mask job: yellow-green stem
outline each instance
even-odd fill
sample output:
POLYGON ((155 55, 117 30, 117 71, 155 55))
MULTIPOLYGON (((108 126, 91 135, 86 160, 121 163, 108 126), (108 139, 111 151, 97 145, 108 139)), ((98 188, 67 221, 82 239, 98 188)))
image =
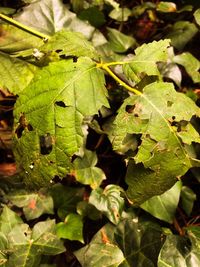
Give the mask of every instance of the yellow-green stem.
POLYGON ((1 19, 16 27, 21 29, 25 31, 42 39, 46 41, 47 40, 49 39, 49 36, 41 33, 21 23, 5 15, 0 13, 0 19, 1 19))
POLYGON ((112 64, 110 63, 97 63, 97 67, 98 67, 105 70, 110 76, 122 86, 129 91, 137 95, 141 95, 142 93, 135 88, 132 87, 127 84, 118 77, 108 66, 112 64))

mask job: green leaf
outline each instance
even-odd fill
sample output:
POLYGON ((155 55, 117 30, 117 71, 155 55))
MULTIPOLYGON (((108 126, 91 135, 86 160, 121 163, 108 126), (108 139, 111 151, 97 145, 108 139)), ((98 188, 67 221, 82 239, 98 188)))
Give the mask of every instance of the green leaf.
POLYGON ((130 17, 132 13, 130 9, 125 7, 126 8, 122 8, 114 9, 109 13, 109 17, 113 19, 121 22, 122 21, 127 21, 129 17, 129 15, 130 17))
POLYGON ((168 235, 170 236, 167 236, 166 240, 160 252, 159 258, 158 261, 158 267, 175 267, 179 266, 184 267, 190 267, 199 266, 200 264, 200 252, 199 248, 195 242, 191 244, 190 240, 186 237, 172 235, 168 235))
POLYGON ((148 44, 144 44, 136 49, 135 50, 135 55, 131 61, 123 66, 123 70, 126 76, 132 80, 138 82, 141 73, 149 75, 156 75, 160 76, 160 74, 156 63, 160 61, 166 61, 168 56, 167 52, 167 48, 169 45, 170 41, 166 39, 167 40, 153 41, 154 42, 148 44))
POLYGON ((200 8, 198 9, 194 12, 194 17, 197 24, 200 25, 200 8))
POLYGON ((83 236, 83 224, 82 217, 79 215, 71 213, 72 214, 67 215, 64 221, 57 224, 56 227, 57 236, 60 238, 68 239, 73 241, 74 240, 84 243, 83 236))
POLYGON ((1 38, 0 47, 0 51, 7 53, 11 53, 18 52, 24 50, 28 50, 32 48, 37 48, 43 44, 43 41, 39 38, 32 35, 26 32, 11 25, 5 24, 1 24, 0 26, 1 38))
POLYGON ((84 137, 82 129, 84 117, 93 115, 98 113, 98 111, 103 105, 108 107, 107 92, 104 86, 104 72, 96 68, 96 64, 88 58, 79 58, 76 63, 72 59, 52 63, 45 67, 40 71, 38 71, 31 83, 18 98, 15 109, 15 145, 16 159, 18 163, 22 164, 25 172, 25 182, 31 186, 47 186, 52 178, 56 175, 64 177, 71 167, 71 158, 82 146, 84 137))
POLYGON ((79 201, 80 202, 83 198, 84 192, 84 188, 75 188, 67 186, 64 186, 60 184, 56 184, 51 188, 50 192, 53 198, 54 202, 54 207, 57 209, 58 215, 63 221, 67 214, 76 212, 76 207, 79 201))
POLYGON ((80 12, 78 16, 80 19, 89 21, 91 25, 97 28, 100 27, 106 22, 105 17, 103 12, 99 10, 96 6, 94 6, 87 8, 80 12))
POLYGON ((8 263, 8 267, 12 267, 16 266, 23 267, 37 267, 39 264, 41 259, 41 255, 55 255, 61 253, 65 251, 65 249, 62 243, 55 234, 55 220, 49 220, 44 222, 40 222, 35 225, 32 231, 32 233, 27 224, 16 225, 8 235, 9 242, 9 246, 12 252, 10 256, 8 263))
POLYGON ((81 33, 75 32, 71 32, 64 30, 60 30, 62 31, 57 32, 49 39, 47 43, 40 47, 40 51, 48 53, 50 51, 56 51, 58 50, 59 55, 74 56, 78 56, 76 57, 83 56, 87 56, 92 58, 97 56, 97 54, 92 46, 81 33))
POLYGON ((155 217, 159 219, 163 220, 167 222, 172 223, 174 218, 177 206, 178 206, 181 189, 181 182, 177 182, 172 188, 161 195, 159 196, 155 196, 151 198, 142 204, 141 207, 143 209, 151 214, 155 217))
POLYGON ((184 210, 188 216, 191 214, 193 208, 194 202, 195 201, 197 197, 195 193, 194 194, 193 190, 186 186, 183 186, 181 192, 181 205, 184 210))
POLYGON ((1 232, 0 233, 0 266, 2 267, 6 267, 7 258, 8 250, 7 251, 8 245, 8 241, 5 235, 1 232))
POLYGON ((109 28, 107 28, 108 34, 108 38, 111 49, 115 52, 119 53, 123 53, 127 51, 131 47, 136 45, 136 42, 134 38, 130 36, 128 36, 115 29, 109 28))
POLYGON ((192 116, 199 113, 199 109, 191 99, 184 95, 175 91, 172 84, 159 82, 148 85, 143 89, 143 94, 127 98, 119 110, 115 122, 115 138, 113 144, 114 149, 117 150, 127 134, 141 134, 141 144, 138 148, 138 152, 134 158, 136 162, 130 161, 129 163, 126 177, 126 181, 129 186, 127 194, 135 204, 140 204, 151 197, 163 193, 174 185, 176 181, 176 177, 182 176, 187 170, 193 166, 193 161, 188 153, 187 144, 192 143, 196 139, 196 130, 192 129, 195 135, 185 138, 184 133, 190 123, 192 116))
POLYGON ((156 9, 157 9, 157 11, 166 13, 175 12, 176 12, 176 4, 172 2, 161 2, 163 1, 159 2, 156 9))
POLYGON ((176 63, 183 66, 188 74, 192 79, 194 83, 199 83, 200 81, 200 75, 199 71, 200 67, 200 61, 196 58, 190 53, 189 52, 185 52, 185 53, 180 54, 174 57, 173 60, 176 63))
POLYGON ((4 206, 3 210, 0 217, 0 232, 6 235, 17 225, 19 225, 23 223, 22 219, 14 212, 6 206, 4 206))
POLYGON ((179 50, 182 50, 185 46, 194 36, 198 31, 197 27, 193 23, 186 21, 177 21, 172 27, 169 33, 166 37, 167 38, 171 39, 171 42, 172 46, 173 46, 179 50))
POLYGON ((83 158, 78 157, 74 160, 73 165, 74 169, 71 170, 71 172, 75 177, 77 181, 83 184, 89 185, 92 187, 91 188, 95 189, 100 186, 101 182, 106 178, 104 172, 99 168, 94 166, 97 164, 97 158, 96 153, 88 150, 84 150, 84 154, 83 158))
POLYGON ((109 185, 104 189, 99 188, 97 189, 92 191, 89 199, 89 203, 93 205, 100 211, 107 216, 110 221, 115 224, 119 222, 123 208, 124 204, 124 200, 120 195, 122 191, 122 188, 118 186, 114 185, 109 185))
POLYGON ((21 13, 17 15, 13 18, 30 27, 48 35, 52 35, 57 32, 63 29, 67 29, 69 31, 73 31, 80 32, 89 39, 92 35, 94 28, 87 23, 82 21, 76 17, 75 13, 70 12, 66 7, 61 0, 46 0, 44 1, 40 0, 25 7, 21 13))
POLYGON ((54 213, 53 208, 53 201, 52 197, 41 191, 37 193, 30 193, 23 191, 16 191, 13 195, 13 193, 8 195, 8 199, 15 205, 22 208, 25 216, 27 220, 31 220, 39 217, 43 214, 47 213, 48 214, 52 214, 54 213))
POLYGON ((1 63, 0 68, 0 77, 1 75, 0 86, 1 88, 9 90, 11 93, 15 94, 19 94, 30 82, 33 79, 35 71, 37 70, 37 67, 27 62, 10 56, 6 54, 0 52, 0 59, 1 63))
POLYGON ((107 224, 96 233, 96 234, 88 245, 82 248, 75 252, 75 255, 80 263, 82 267, 103 267, 101 266, 108 267, 117 267, 122 265, 120 265, 124 260, 124 256, 122 252, 118 247, 114 241, 113 243, 114 233, 114 226, 110 224, 107 224))

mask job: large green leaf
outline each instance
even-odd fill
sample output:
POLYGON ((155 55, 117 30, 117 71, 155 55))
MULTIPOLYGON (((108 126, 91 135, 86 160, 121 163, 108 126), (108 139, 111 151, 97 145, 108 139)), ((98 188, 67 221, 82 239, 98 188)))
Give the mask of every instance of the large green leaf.
POLYGON ((181 183, 179 180, 172 188, 161 195, 159 196, 155 196, 151 198, 142 204, 141 207, 148 212, 157 218, 163 220, 167 222, 172 223, 173 220, 175 215, 176 209, 178 205, 180 196, 181 188, 181 183))
POLYGON ((15 226, 23 223, 22 219, 14 212, 11 210, 6 206, 4 206, 3 210, 0 217, 0 232, 6 235, 12 230, 15 226))
POLYGON ((71 170, 71 172, 75 177, 77 181, 83 184, 89 185, 94 189, 100 186, 101 182, 106 178, 104 172, 99 168, 94 166, 97 164, 97 158, 96 153, 85 149, 83 158, 78 157, 74 160, 73 165, 74 169, 71 170))
POLYGON ((191 267, 200 266, 200 247, 198 243, 197 242, 196 238, 190 237, 190 240, 186 237, 178 236, 174 235, 171 235, 167 236, 166 240, 160 252, 159 258, 158 261, 158 267, 191 267))
POLYGON ((30 82, 34 76, 34 74, 37 69, 37 67, 27 62, 10 56, 4 53, 0 53, 0 63, 1 61, 0 70, 0 78, 1 76, 0 83, 0 87, 4 89, 8 89, 11 93, 15 94, 19 94, 30 82))
POLYGON ((172 84, 159 82, 150 84, 144 88, 143 94, 127 98, 119 110, 118 114, 115 121, 115 138, 113 143, 114 149, 117 150, 127 134, 141 134, 141 144, 135 157, 135 161, 130 161, 127 172, 126 181, 129 186, 128 191, 128 195, 135 204, 141 203, 155 195, 161 194, 173 186, 177 178, 183 175, 187 170, 193 166, 194 160, 190 158, 188 151, 188 146, 193 142, 200 142, 199 135, 190 123, 191 117, 196 114, 199 114, 199 109, 191 99, 184 95, 175 91, 172 84))
POLYGON ((16 266, 23 267, 37 267, 39 264, 41 259, 41 255, 55 255, 61 253, 65 251, 65 249, 62 243, 55 234, 55 220, 49 220, 44 222, 40 222, 35 225, 32 231, 29 229, 28 225, 24 224, 18 225, 14 227, 8 236, 9 242, 9 247, 12 252, 9 258, 8 267, 12 267, 16 266))
POLYGON ((43 214, 47 213, 48 214, 53 214, 53 201, 52 197, 41 191, 37 193, 30 193, 23 191, 16 191, 13 193, 8 195, 8 198, 15 206, 23 208, 23 211, 25 216, 27 220, 31 220, 37 218, 43 214))
POLYGON ((84 243, 83 236, 83 223, 82 218, 81 216, 77 214, 71 213, 72 214, 68 214, 65 219, 64 222, 61 222, 56 225, 56 232, 58 237, 68 239, 74 241, 76 240, 81 242, 84 243))
POLYGON ((123 208, 124 204, 124 200, 120 195, 120 194, 122 190, 119 186, 113 185, 109 185, 104 189, 99 188, 97 189, 92 191, 89 199, 89 203, 93 205, 100 211, 107 216, 109 220, 115 224, 119 222, 123 208))
POLYGON ((103 105, 108 107, 107 94, 104 84, 105 83, 103 71, 96 68, 95 63, 88 58, 79 58, 76 63, 72 59, 52 63, 37 73, 31 83, 20 95, 17 101, 15 109, 15 150, 16 160, 23 165, 26 177, 25 180, 28 185, 47 185, 55 175, 62 177, 69 171, 71 164, 71 157, 77 152, 83 143, 83 133, 82 129, 84 117, 96 114, 103 105))
POLYGON ((174 57, 173 60, 176 63, 183 66, 192 79, 194 83, 199 83, 200 81, 200 75, 199 71, 200 67, 200 61, 196 58, 190 53, 188 52, 184 52, 186 53, 183 53, 174 57))
POLYGON ((125 75, 132 80, 137 82, 140 77, 140 74, 155 75, 161 76, 160 75, 157 65, 157 62, 162 61, 166 61, 167 59, 167 47, 169 46, 170 40, 165 40, 155 41, 151 43, 147 44, 144 44, 136 49, 135 50, 135 55, 131 61, 130 62, 130 63, 124 65, 123 68, 125 75))
POLYGON ((55 51, 59 50, 59 55, 73 56, 77 56, 77 57, 81 56, 96 57, 97 55, 94 48, 86 39, 81 33, 75 32, 71 32, 63 30, 62 31, 56 32, 44 45, 39 48, 43 52, 55 51))
POLYGON ((96 234, 88 245, 75 252, 75 255, 81 264, 82 267, 103 267, 101 266, 108 267, 118 267, 124 260, 124 256, 122 252, 118 247, 113 239, 114 239, 114 231, 115 227, 111 224, 107 224, 96 234))
POLYGON ((28 26, 48 35, 52 35, 57 32, 63 29, 66 29, 70 31, 74 31, 83 33, 89 40, 94 32, 94 28, 87 23, 82 21, 76 17, 76 15, 68 10, 66 6, 63 4, 61 0, 39 0, 23 8, 23 11, 19 14, 18 14, 13 18, 28 26))

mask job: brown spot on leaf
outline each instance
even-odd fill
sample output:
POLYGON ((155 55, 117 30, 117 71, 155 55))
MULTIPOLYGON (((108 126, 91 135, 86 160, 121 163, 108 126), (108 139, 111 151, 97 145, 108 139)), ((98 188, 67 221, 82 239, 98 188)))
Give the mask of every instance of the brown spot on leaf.
POLYGON ((35 199, 31 199, 28 205, 29 208, 33 210, 36 209, 36 200, 35 199))

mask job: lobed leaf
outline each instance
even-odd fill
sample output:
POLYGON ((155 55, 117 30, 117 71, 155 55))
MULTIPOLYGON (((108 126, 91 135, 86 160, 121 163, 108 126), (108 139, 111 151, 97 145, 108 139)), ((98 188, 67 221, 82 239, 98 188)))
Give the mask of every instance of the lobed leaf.
POLYGON ((136 96, 131 96, 125 100, 119 111, 115 121, 115 138, 113 144, 114 149, 118 149, 123 141, 127 134, 137 134, 141 135, 141 144, 138 148, 138 152, 134 158, 135 161, 130 161, 127 169, 126 181, 129 186, 127 193, 131 200, 140 204, 152 196, 163 193, 175 184, 177 178, 182 176, 190 168, 195 165, 195 160, 191 158, 187 148, 193 142, 200 142, 199 135, 190 123, 192 116, 196 114, 199 115, 199 109, 191 99, 184 95, 175 91, 172 84, 159 82, 148 85, 144 88, 143 94, 136 96), (147 182, 149 186, 146 186, 147 182))
POLYGON ((93 115, 98 113, 98 111, 103 105, 108 107, 107 94, 104 84, 105 83, 103 71, 96 68, 95 64, 88 58, 79 58, 76 63, 72 59, 52 63, 38 71, 30 85, 21 93, 17 101, 15 109, 15 149, 17 162, 22 164, 25 172, 25 182, 31 186, 35 185, 39 186, 43 185, 47 187, 47 183, 56 175, 63 177, 69 172, 71 165, 71 157, 79 150, 83 143, 84 134, 82 130, 84 117, 93 115))

